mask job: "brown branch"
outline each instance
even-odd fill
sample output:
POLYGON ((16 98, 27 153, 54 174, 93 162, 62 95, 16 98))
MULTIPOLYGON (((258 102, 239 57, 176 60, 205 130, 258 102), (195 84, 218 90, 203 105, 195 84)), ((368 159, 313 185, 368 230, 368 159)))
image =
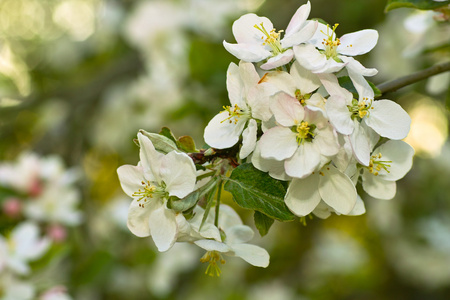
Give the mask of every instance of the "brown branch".
POLYGON ((412 84, 435 75, 445 72, 450 71, 450 61, 435 65, 431 67, 411 74, 403 77, 398 78, 394 80, 383 83, 377 86, 381 93, 384 94, 390 92, 396 91, 401 88, 412 84))

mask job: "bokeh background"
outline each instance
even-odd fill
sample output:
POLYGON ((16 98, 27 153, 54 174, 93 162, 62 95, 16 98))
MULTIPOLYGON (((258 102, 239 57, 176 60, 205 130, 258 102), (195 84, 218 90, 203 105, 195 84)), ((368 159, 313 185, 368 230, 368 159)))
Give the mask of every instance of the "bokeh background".
MULTIPOLYGON (((60 174, 69 171, 77 174, 69 184, 79 199, 71 209, 82 215, 79 222, 67 224, 53 220, 41 220, 39 225, 43 233, 50 234, 56 225, 65 235, 55 238, 48 253, 31 264, 32 273, 18 277, 36 288, 36 299, 46 290, 55 286, 63 287, 71 299, 243 299, 450 299, 450 195, 449 90, 450 76, 447 72, 385 96, 399 103, 411 114, 413 122, 407 141, 414 147, 416 154, 411 172, 399 182, 396 198, 386 201, 373 199, 361 192, 368 213, 359 217, 331 216, 328 220, 312 219, 304 227, 300 222, 276 223, 265 237, 256 236, 253 242, 266 248, 272 257, 268 269, 255 268, 238 259, 228 258, 220 278, 204 276, 206 266, 199 262, 202 252, 194 246, 181 244, 166 253, 158 253, 151 240, 134 237, 126 228, 127 207, 131 200, 120 189, 115 169, 123 164, 137 164, 139 148, 132 142, 140 128, 155 133, 163 126, 170 127, 177 136, 192 135, 199 146, 203 145, 203 127, 228 102, 225 82, 228 63, 238 61, 222 47, 222 40, 234 42, 231 30, 232 22, 244 13, 253 12, 270 18, 277 29, 285 28, 296 9, 307 1, 299 0, 135 0, 0 0, 0 165, 14 169, 16 182, 23 180, 33 171, 23 160, 24 153, 35 153, 35 160, 53 157, 60 161, 60 174)), ((436 13, 411 9, 399 9, 384 13, 385 0, 312 0, 311 18, 320 18, 331 24, 338 23, 337 35, 368 28, 377 29, 381 37, 373 52, 358 58, 365 66, 378 68, 379 74, 369 80, 378 84, 450 59, 450 27, 448 21, 437 21, 436 13)), ((0 176, 1 190, 0 234, 6 237, 29 216, 19 208, 27 206, 29 190, 11 190, 5 178, 0 176)), ((63 189, 51 194, 55 202, 64 202, 70 193, 63 189)), ((253 227, 251 212, 239 210, 244 221, 253 227)), ((0 276, 0 293, 6 290, 6 276, 0 276)), ((230 197, 225 200, 232 205, 230 197)))

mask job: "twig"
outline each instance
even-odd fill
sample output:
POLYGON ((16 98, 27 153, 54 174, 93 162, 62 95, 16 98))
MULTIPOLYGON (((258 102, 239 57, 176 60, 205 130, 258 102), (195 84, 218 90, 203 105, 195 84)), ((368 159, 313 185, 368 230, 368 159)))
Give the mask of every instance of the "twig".
POLYGON ((403 77, 398 78, 394 80, 383 83, 377 86, 383 95, 388 92, 392 92, 397 90, 408 85, 412 84, 427 78, 450 70, 450 61, 435 65, 431 67, 411 74, 403 77))

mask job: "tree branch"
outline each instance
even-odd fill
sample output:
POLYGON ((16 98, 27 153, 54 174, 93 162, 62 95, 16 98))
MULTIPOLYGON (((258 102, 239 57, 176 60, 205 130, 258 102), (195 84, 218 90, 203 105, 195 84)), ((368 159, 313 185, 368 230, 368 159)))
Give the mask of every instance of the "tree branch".
POLYGON ((377 86, 383 95, 388 92, 392 92, 397 90, 408 85, 412 84, 427 78, 450 70, 450 61, 435 65, 431 67, 411 74, 403 77, 398 78, 394 80, 383 83, 377 86))

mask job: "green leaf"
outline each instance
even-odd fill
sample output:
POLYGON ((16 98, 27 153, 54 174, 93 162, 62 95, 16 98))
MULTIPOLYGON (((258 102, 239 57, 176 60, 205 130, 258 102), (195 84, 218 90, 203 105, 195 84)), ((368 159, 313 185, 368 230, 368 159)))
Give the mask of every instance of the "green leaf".
MULTIPOLYGON (((339 77, 338 80, 340 86, 346 89, 353 94, 354 98, 358 99, 358 93, 351 80, 349 76, 341 76, 343 77, 339 77)), ((381 96, 382 95, 380 90, 371 82, 366 80, 371 87, 374 92, 374 97, 376 98, 381 96)))
POLYGON ((274 221, 275 220, 258 211, 255 211, 254 215, 254 219, 255 225, 259 232, 261 236, 265 236, 268 232, 274 221))
POLYGON ((166 154, 170 152, 178 149, 176 144, 173 140, 169 138, 164 135, 153 133, 146 132, 146 131, 141 129, 140 132, 151 140, 156 150, 158 151, 166 154))
POLYGON ((227 181, 224 188, 232 194, 235 202, 241 207, 258 211, 272 218, 282 221, 292 221, 295 217, 289 210, 283 201, 287 190, 283 182, 272 178, 267 173, 259 171, 249 163, 245 163, 234 169, 230 177, 231 178, 226 178, 227 181))
POLYGON ((194 140, 193 139, 191 136, 182 136, 178 138, 178 147, 185 152, 197 152, 197 151, 194 140))
POLYGON ((385 8, 385 12, 391 11, 391 10, 404 7, 410 8, 414 8, 424 10, 431 10, 446 6, 450 4, 450 1, 445 1, 439 2, 427 0, 389 0, 385 8))
POLYGON ((172 141, 176 144, 177 144, 177 141, 175 137, 169 128, 165 127, 163 127, 159 133, 161 135, 166 137, 172 141))

